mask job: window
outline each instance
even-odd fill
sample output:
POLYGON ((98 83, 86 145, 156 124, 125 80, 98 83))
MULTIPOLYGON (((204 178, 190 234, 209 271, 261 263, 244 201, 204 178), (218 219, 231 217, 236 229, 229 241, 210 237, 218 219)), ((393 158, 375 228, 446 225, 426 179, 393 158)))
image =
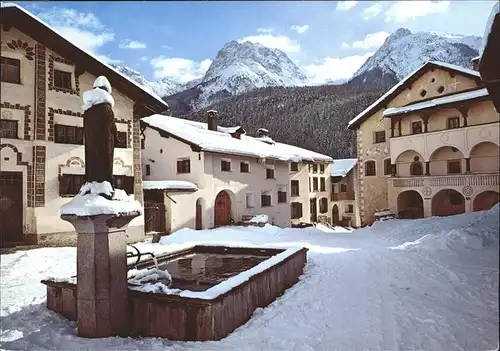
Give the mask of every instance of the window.
POLYGON ((249 208, 253 208, 254 206, 254 194, 252 193, 247 193, 246 196, 246 207, 249 208))
POLYGON ((1 57, 0 65, 0 69, 1 81, 4 82, 19 84, 21 83, 20 78, 20 60, 5 57, 1 57))
POLYGON ((438 93, 443 93, 445 89, 444 86, 441 86, 437 89, 438 93))
POLYGON ((84 175, 65 174, 59 177, 59 195, 63 197, 72 196, 77 195, 81 187, 84 183, 84 175))
POLYGON ((313 164, 312 167, 312 169, 313 173, 317 173, 318 169, 318 165, 317 164, 313 164))
POLYGON ((66 89, 71 89, 72 86, 71 81, 71 73, 58 70, 54 70, 54 86, 59 88, 66 89))
POLYGON ((450 117, 452 118, 448 118, 447 123, 447 128, 450 129, 459 128, 460 126, 460 124, 459 117, 450 117))
POLYGON ((124 190, 129 194, 133 194, 134 192, 134 177, 120 175, 117 175, 113 176, 113 182, 114 182, 113 186, 116 188, 124 190))
POLYGON ((390 158, 386 159, 384 159, 384 175, 391 175, 393 174, 392 170, 392 166, 390 158))
POLYGON ((421 97, 425 97, 427 93, 427 92, 424 88, 422 91, 421 89, 420 95, 421 97))
POLYGON ((278 193, 278 203, 286 203, 287 201, 287 195, 286 191, 279 190, 278 193))
POLYGON ((342 183, 341 185, 340 183, 340 193, 346 193, 347 191, 347 184, 342 183))
POLYGON ((308 180, 308 184, 309 192, 313 191, 312 190, 312 181, 310 177, 308 180))
POLYGON ((84 145, 84 132, 83 127, 70 126, 57 124, 55 126, 55 143, 71 144, 84 145))
POLYGON ((261 207, 270 207, 271 205, 271 195, 269 194, 265 194, 265 193, 261 195, 261 207))
POLYGON ((386 141, 385 132, 386 131, 377 131, 375 132, 374 133, 374 143, 384 143, 386 141))
POLYGON ((346 209, 345 212, 347 213, 351 213, 355 212, 353 210, 353 206, 352 204, 348 204, 346 209))
POLYGON ((181 160, 177 160, 177 173, 181 174, 190 173, 190 159, 179 159, 181 160))
POLYGON ((151 169, 150 165, 145 165, 146 176, 152 175, 151 174, 151 169))
POLYGON ((320 191, 326 191, 326 182, 325 177, 321 177, 320 180, 320 191))
POLYGON ((422 121, 415 121, 417 122, 412 122, 412 134, 421 134, 422 132, 422 121))
POLYGON ((321 164, 319 165, 320 173, 324 173, 325 169, 325 165, 323 164, 321 164))
POLYGON ((328 211, 328 199, 324 197, 319 199, 319 212, 322 213, 327 213, 328 211))
POLYGON ((299 196, 299 180, 291 180, 291 196, 299 196))
POLYGON ((299 170, 298 167, 298 163, 296 162, 292 162, 290 165, 290 170, 293 172, 297 172, 299 170))
POLYGON ((318 191, 318 178, 316 177, 315 176, 312 180, 312 190, 314 191, 318 191))
POLYGON ((4 120, 0 120, 0 138, 13 138, 17 139, 18 137, 18 122, 15 120, 8 120, 2 119, 4 120))
POLYGON ((141 149, 145 149, 145 137, 142 137, 140 140, 141 145, 141 149))
POLYGON ((290 204, 291 208, 291 218, 294 219, 299 219, 303 216, 302 207, 302 203, 298 202, 293 202, 290 204))
POLYGON ((127 132, 125 132, 117 131, 117 138, 115 142, 115 148, 127 148, 127 132))
POLYGON ((376 166, 375 161, 368 161, 366 162, 365 163, 365 176, 375 176, 376 174, 376 166))
POLYGON ((275 175, 274 174, 274 168, 266 168, 266 179, 274 179, 275 175))
POLYGON ((448 160, 447 162, 448 174, 460 174, 461 172, 461 164, 460 160, 448 160))
POLYGON ((249 173, 249 163, 247 162, 240 162, 240 172, 243 173, 249 173))
POLYGON ((224 172, 230 172, 231 170, 231 162, 228 160, 221 160, 221 171, 224 172))

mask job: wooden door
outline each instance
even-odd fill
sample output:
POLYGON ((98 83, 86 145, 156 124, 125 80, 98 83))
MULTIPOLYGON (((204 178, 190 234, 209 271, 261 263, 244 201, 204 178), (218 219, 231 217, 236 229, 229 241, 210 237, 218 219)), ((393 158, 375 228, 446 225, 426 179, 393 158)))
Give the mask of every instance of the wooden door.
POLYGON ((317 222, 317 203, 316 198, 312 198, 314 199, 310 199, 310 218, 311 222, 317 222))
POLYGON ((215 214, 214 212, 215 217, 214 222, 215 226, 229 225, 231 217, 231 200, 228 194, 224 190, 217 195, 215 202, 215 214))
POLYGON ((196 205, 196 228, 194 229, 198 230, 201 230, 202 228, 202 208, 201 204, 197 202, 196 205))
POLYGON ((23 178, 21 172, 0 172, 0 247, 6 243, 23 242, 23 189, 22 182, 23 178))
POLYGON ((332 224, 336 224, 339 223, 340 218, 339 217, 339 210, 337 205, 334 205, 332 211, 332 224))

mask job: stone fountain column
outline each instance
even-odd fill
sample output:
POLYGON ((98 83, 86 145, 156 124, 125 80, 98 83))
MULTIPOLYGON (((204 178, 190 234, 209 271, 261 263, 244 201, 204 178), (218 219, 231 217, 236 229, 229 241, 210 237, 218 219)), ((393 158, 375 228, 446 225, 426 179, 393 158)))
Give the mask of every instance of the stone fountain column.
POLYGON ((118 136, 114 118, 112 88, 106 77, 100 76, 95 81, 92 90, 86 91, 83 95, 85 150, 85 183, 73 200, 61 207, 61 218, 71 223, 77 231, 77 323, 79 336, 93 338, 128 335, 129 319, 126 247, 126 229, 132 219, 140 215, 142 211, 141 204, 129 196, 122 190, 113 188, 113 159, 115 142, 118 136))
POLYGON ((106 214, 91 216, 62 215, 61 218, 71 223, 77 231, 77 316, 78 335, 82 337, 95 338, 114 336, 128 336, 129 322, 126 246, 126 229, 131 220, 140 214, 136 212, 118 216, 106 214))

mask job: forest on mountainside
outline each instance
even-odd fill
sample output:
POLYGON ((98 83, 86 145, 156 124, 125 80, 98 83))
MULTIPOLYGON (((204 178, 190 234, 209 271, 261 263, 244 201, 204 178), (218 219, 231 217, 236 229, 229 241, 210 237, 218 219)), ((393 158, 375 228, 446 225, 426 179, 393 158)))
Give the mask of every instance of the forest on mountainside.
POLYGON ((199 111, 191 111, 184 114, 185 108, 180 107, 177 101, 167 100, 171 107, 171 115, 179 116, 198 121, 206 121, 206 111, 213 109, 218 110, 218 124, 222 126, 230 126, 241 125, 249 135, 255 135, 258 128, 265 128, 269 130, 271 138, 277 141, 291 144, 325 154, 335 158, 348 158, 356 156, 355 132, 347 129, 347 123, 358 114, 380 97, 389 87, 385 86, 369 87, 365 88, 358 85, 342 84, 344 85, 330 85, 299 87, 270 87, 253 90, 247 93, 223 99, 199 111))

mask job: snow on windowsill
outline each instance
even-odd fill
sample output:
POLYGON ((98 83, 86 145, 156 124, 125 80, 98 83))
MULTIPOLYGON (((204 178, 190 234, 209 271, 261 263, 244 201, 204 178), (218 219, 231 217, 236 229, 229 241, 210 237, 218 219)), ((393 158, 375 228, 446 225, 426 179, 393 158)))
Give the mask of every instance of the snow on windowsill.
POLYGON ((110 183, 106 181, 104 182, 99 182, 85 183, 82 187, 77 195, 68 203, 61 207, 61 215, 94 216, 94 215, 107 214, 115 215, 135 213, 143 214, 143 209, 140 203, 134 199, 133 195, 128 195, 123 189, 113 189, 110 183), (111 197, 111 200, 99 195, 104 194, 111 197))
POLYGON ((147 284, 137 287, 129 287, 129 289, 142 292, 150 292, 171 295, 177 295, 181 297, 188 298, 208 300, 212 300, 224 294, 247 281, 252 277, 266 270, 303 249, 300 247, 296 248, 290 248, 278 254, 271 257, 248 270, 240 273, 204 291, 199 291, 197 292, 188 290, 172 289, 160 282, 151 284, 147 284))

